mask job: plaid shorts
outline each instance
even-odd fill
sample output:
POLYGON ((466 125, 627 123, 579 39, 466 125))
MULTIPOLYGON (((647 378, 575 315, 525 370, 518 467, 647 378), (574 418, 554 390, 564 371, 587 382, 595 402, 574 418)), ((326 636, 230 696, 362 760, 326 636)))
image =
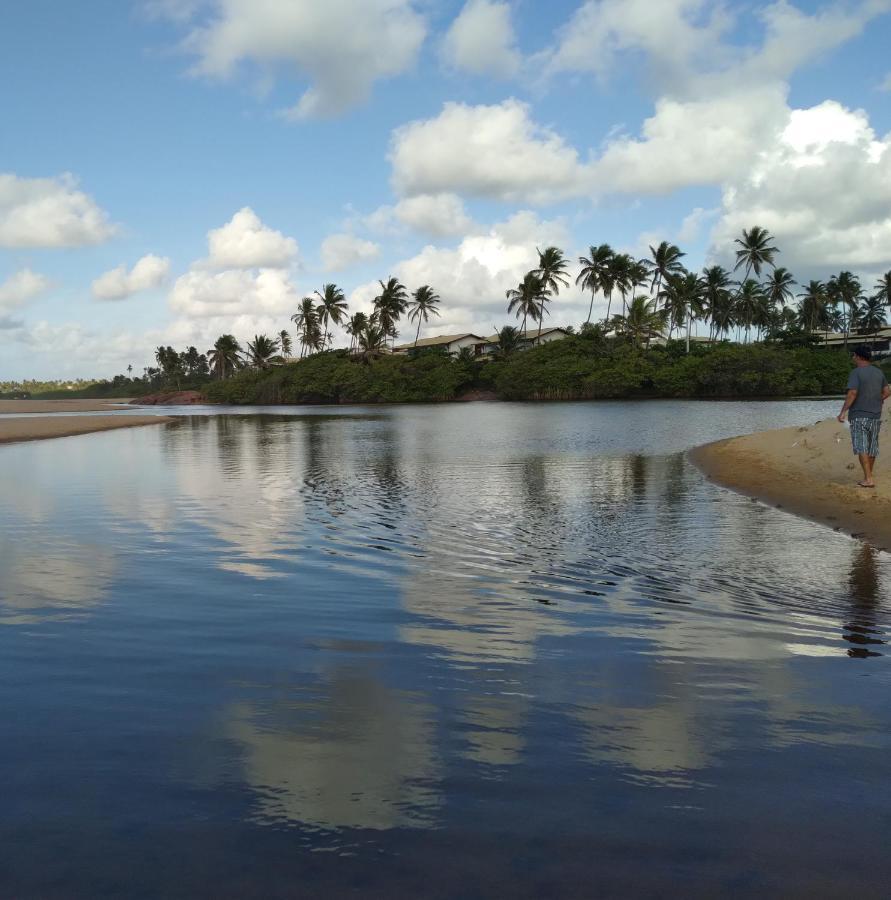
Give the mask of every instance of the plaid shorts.
POLYGON ((881 419, 855 417, 849 421, 854 454, 864 454, 875 457, 879 455, 879 434, 881 426, 881 419))

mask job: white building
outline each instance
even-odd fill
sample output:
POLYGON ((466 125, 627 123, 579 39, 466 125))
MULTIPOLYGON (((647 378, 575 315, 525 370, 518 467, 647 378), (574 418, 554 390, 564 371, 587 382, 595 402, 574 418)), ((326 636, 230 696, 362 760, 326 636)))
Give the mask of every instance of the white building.
MULTIPOLYGON (((569 332, 563 328, 557 327, 542 328, 540 332, 536 329, 528 329, 524 332, 518 332, 518 349, 521 350, 563 339, 569 336, 569 332)), ((474 351, 476 355, 487 356, 498 351, 499 337, 497 333, 487 337, 475 345, 474 351)))
POLYGON ((406 344, 395 347, 393 352, 397 354, 408 354, 416 350, 435 348, 440 348, 452 356, 457 356, 463 348, 468 348, 472 349, 485 339, 478 335, 470 333, 453 335, 442 335, 421 339, 414 343, 406 344))

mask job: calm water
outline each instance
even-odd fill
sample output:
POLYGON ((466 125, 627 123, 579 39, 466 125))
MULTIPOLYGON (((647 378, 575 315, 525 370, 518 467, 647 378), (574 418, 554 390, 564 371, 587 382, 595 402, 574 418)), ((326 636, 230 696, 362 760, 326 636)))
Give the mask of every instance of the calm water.
POLYGON ((861 543, 716 488, 685 461, 684 448, 729 434, 825 418, 837 409, 833 403, 486 405, 296 410, 259 415, 188 415, 169 425, 0 448, 0 897, 363 897, 822 896, 887 896, 891 890, 891 671, 886 642, 891 620, 891 560, 861 543))

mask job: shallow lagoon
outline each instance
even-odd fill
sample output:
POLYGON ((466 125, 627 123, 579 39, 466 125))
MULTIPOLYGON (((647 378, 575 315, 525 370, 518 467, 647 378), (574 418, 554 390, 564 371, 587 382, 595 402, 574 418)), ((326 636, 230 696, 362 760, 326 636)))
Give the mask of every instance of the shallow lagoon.
POLYGON ((732 434, 826 418, 837 402, 490 405, 187 411, 171 424, 0 448, 0 774, 0 895, 28 897, 496 896, 886 894, 891 813, 891 677, 885 643, 891 616, 891 558, 842 535, 716 488, 685 460, 687 447, 732 434))

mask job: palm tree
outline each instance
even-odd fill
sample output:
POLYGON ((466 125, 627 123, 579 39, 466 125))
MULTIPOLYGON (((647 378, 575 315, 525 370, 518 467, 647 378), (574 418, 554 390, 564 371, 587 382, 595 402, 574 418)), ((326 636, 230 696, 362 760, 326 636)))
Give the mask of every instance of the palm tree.
POLYGON ((891 305, 891 269, 881 276, 877 281, 874 289, 876 292, 875 296, 879 298, 885 305, 891 305))
POLYGON ((540 278, 544 288, 540 297, 540 308, 538 340, 540 337, 543 319, 546 314, 545 305, 551 297, 559 295, 560 286, 565 287, 569 284, 567 272, 568 263, 562 250, 554 246, 549 246, 543 251, 537 250, 540 264, 534 273, 540 278))
POLYGON ((540 320, 543 304, 540 306, 542 296, 545 290, 543 283, 534 271, 530 271, 519 284, 517 288, 506 290, 506 298, 509 302, 507 313, 516 312, 517 319, 522 315, 521 337, 525 341, 527 319, 531 318, 533 322, 540 320))
POLYGON ((393 338, 394 344, 397 333, 396 326, 400 318, 405 311, 408 303, 408 291, 395 277, 390 277, 386 283, 380 280, 381 292, 374 300, 374 305, 379 325, 387 336, 393 338))
POLYGON ((887 320, 885 314, 885 305, 881 297, 877 294, 863 301, 858 317, 860 330, 867 333, 871 333, 875 336, 880 328, 885 327, 887 320))
POLYGON ((368 362, 385 351, 388 334, 386 330, 378 324, 376 320, 369 320, 366 326, 357 334, 357 349, 364 362, 368 362))
POLYGON ((764 290, 772 305, 780 307, 784 307, 794 297, 792 288, 796 283, 791 273, 784 267, 777 267, 770 274, 764 284, 764 290))
POLYGON ((292 340, 287 330, 282 329, 277 336, 283 357, 290 357, 292 352, 292 340))
POLYGON ((849 335, 852 325, 854 313, 862 293, 862 287, 860 281, 849 271, 843 271, 829 279, 826 289, 831 303, 841 310, 843 319, 845 338, 845 348, 847 349, 849 335))
POLYGON ((324 284, 321 292, 317 290, 314 294, 320 299, 316 307, 322 333, 322 342, 323 348, 332 337, 327 330, 329 322, 339 325, 346 314, 348 307, 344 293, 335 283, 324 284))
POLYGON ((520 346, 520 333, 514 326, 506 325, 498 333, 498 338, 496 354, 500 357, 505 358, 518 350, 520 346))
POLYGON ((809 333, 814 333, 818 326, 828 326, 827 316, 828 298, 825 285, 820 280, 811 280, 806 287, 804 292, 800 294, 799 313, 802 325, 809 333))
MULTIPOLYGON (((590 323, 595 295, 598 290, 607 295, 607 286, 612 287, 608 275, 609 265, 613 255, 613 249, 607 244, 602 244, 596 248, 592 245, 589 250, 590 257, 581 256, 578 260, 581 270, 576 279, 576 285, 591 292, 591 301, 587 318, 585 324, 590 323)), ((607 319, 609 315, 609 305, 608 303, 607 319)))
POLYGON ((622 314, 623 318, 626 313, 626 302, 627 294, 632 291, 634 278, 636 274, 637 261, 627 253, 615 254, 610 263, 610 274, 613 286, 618 289, 622 297, 623 310, 622 314))
POLYGON ((218 378, 223 379, 229 376, 240 366, 242 349, 235 337, 229 334, 224 334, 218 338, 213 347, 207 354, 212 370, 218 378))
POLYGON ((665 324, 666 318, 665 311, 657 311, 655 302, 648 297, 642 296, 635 296, 627 308, 627 315, 618 318, 618 323, 623 331, 631 338, 636 347, 641 347, 645 339, 649 341, 652 336, 660 333, 665 324))
POLYGON ((440 316, 438 305, 440 298, 428 284, 417 289, 412 295, 412 300, 408 307, 409 321, 417 321, 418 324, 414 346, 416 347, 418 342, 421 323, 427 323, 430 315, 440 316))
POLYGON ((645 261, 648 271, 652 276, 650 287, 651 294, 655 291, 657 301, 661 291, 662 283, 670 276, 680 273, 684 268, 680 260, 686 255, 677 246, 666 241, 662 241, 657 247, 649 246, 651 256, 649 260, 645 261))
POLYGON ((674 327, 681 328, 686 322, 686 351, 690 351, 691 328, 693 321, 703 315, 706 295, 704 282, 695 274, 682 269, 680 273, 668 274, 661 295, 665 300, 664 311, 667 315, 670 328, 669 338, 674 327))
POLYGON ((759 226, 755 226, 748 231, 743 229, 742 238, 737 238, 734 242, 740 245, 740 249, 736 251, 736 263, 734 271, 745 265, 745 271, 740 287, 748 281, 752 271, 760 278, 762 267, 766 265, 774 266, 774 256, 780 251, 770 243, 773 239, 767 230, 759 226))
POLYGON ((709 335, 711 340, 713 330, 716 338, 719 330, 725 333, 732 327, 732 313, 733 303, 730 291, 731 280, 729 272, 719 265, 714 265, 703 270, 702 277, 704 296, 704 313, 710 321, 709 335))
POLYGON ((302 358, 308 350, 317 348, 321 340, 321 331, 318 311, 312 297, 304 297, 301 301, 298 312, 291 316, 291 320, 295 323, 300 331, 301 352, 300 357, 302 358))
POLYGON ((251 366, 262 369, 268 368, 270 364, 282 360, 278 353, 280 346, 278 340, 264 335, 255 335, 254 340, 248 343, 247 350, 248 361, 251 366))
POLYGON ((351 337, 350 351, 353 350, 357 342, 359 334, 367 327, 369 321, 367 315, 362 312, 356 312, 348 321, 345 330, 351 337))
POLYGON ((735 301, 738 321, 741 325, 745 325, 746 333, 746 342, 748 342, 752 325, 759 313, 764 295, 761 285, 753 279, 748 279, 740 285, 735 301))

